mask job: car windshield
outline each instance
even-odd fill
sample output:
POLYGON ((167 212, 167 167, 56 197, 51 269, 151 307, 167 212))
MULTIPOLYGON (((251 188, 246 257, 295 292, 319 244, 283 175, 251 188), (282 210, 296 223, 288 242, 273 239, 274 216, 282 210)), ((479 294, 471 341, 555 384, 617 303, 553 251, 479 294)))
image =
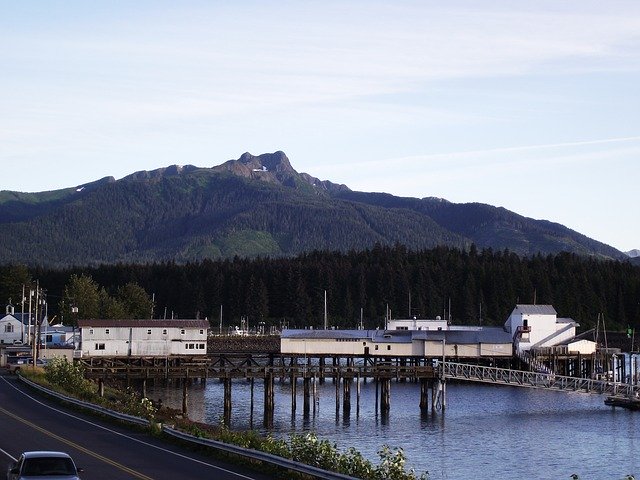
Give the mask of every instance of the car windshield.
POLYGON ((38 457, 34 458, 29 458, 25 459, 22 470, 22 476, 41 476, 64 475, 76 475, 76 470, 72 461, 70 458, 58 457, 38 457))

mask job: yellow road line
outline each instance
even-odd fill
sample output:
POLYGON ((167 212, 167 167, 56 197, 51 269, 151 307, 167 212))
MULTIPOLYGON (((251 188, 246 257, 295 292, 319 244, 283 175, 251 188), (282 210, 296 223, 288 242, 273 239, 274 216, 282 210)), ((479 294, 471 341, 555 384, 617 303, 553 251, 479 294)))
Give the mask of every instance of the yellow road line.
POLYGON ((0 408, 0 412, 30 427, 66 444, 115 467, 131 475, 136 478, 143 480, 153 480, 152 478, 138 472, 86 448, 65 438, 59 436, 29 421, 24 419, 1 407, 0 408))

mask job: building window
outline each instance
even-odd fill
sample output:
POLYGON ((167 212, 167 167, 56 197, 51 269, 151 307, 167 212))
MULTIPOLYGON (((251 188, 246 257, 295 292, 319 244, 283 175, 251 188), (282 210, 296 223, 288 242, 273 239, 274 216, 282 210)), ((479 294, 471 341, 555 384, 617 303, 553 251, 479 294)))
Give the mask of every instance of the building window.
POLYGON ((185 329, 181 329, 181 335, 185 335, 185 329))
POLYGON ((105 344, 103 343, 96 343, 95 346, 95 350, 105 350, 105 344))
POLYGON ((151 335, 152 331, 151 329, 147 329, 147 334, 150 335, 151 335))
POLYGON ((162 334, 165 335, 167 334, 167 329, 163 329, 162 334))
POLYGON ((204 330, 202 329, 201 328, 199 332, 201 336, 202 335, 204 334, 204 330))
POLYGON ((110 334, 110 329, 108 328, 106 329, 105 330, 105 334, 108 335, 110 334))
POLYGON ((14 329, 13 324, 8 323, 8 324, 5 325, 5 333, 13 333, 14 329))
POLYGON ((197 344, 197 348, 200 349, 205 349, 205 344, 197 344))
POLYGON ((387 350, 391 350, 391 345, 387 345, 387 350))
POLYGON ((378 350, 378 347, 380 346, 376 345, 375 346, 375 350, 378 350))
POLYGON ((51 335, 45 335, 45 342, 48 343, 52 343, 53 341, 53 336, 51 335))
POLYGON ((92 335, 94 334, 94 330, 93 329, 89 329, 89 334, 92 335))

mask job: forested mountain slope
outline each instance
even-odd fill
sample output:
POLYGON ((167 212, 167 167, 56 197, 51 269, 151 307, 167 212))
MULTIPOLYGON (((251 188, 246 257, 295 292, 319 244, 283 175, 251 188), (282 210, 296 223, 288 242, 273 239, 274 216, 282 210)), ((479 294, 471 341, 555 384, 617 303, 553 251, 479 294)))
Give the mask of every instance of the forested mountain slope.
POLYGON ((94 265, 103 263, 172 261, 183 262, 212 258, 271 256, 290 256, 313 250, 360 250, 379 245, 400 244, 412 249, 430 248, 441 245, 466 249, 473 243, 498 250, 507 249, 519 254, 568 252, 618 259, 626 258, 621 252, 557 224, 526 218, 504 209, 480 204, 456 204, 431 198, 419 199, 350 191, 348 187, 295 172, 284 152, 256 156, 248 154, 211 168, 173 166, 149 172, 137 172, 120 180, 109 177, 92 183, 57 191, 36 193, 0 192, 0 263, 20 263, 45 266, 94 265))

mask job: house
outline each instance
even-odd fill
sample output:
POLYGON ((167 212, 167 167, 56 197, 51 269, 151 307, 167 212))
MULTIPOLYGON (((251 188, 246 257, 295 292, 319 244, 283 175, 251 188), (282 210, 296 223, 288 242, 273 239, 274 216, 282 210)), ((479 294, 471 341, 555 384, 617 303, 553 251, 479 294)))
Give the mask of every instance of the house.
POLYGON ((157 319, 145 320, 123 320, 78 320, 78 326, 81 332, 81 343, 79 355, 83 357, 146 356, 170 356, 185 355, 202 356, 207 354, 207 337, 209 325, 208 320, 180 320, 176 319, 164 320, 157 319))
POLYGON ((26 337, 26 332, 25 327, 22 321, 22 315, 15 313, 13 305, 7 305, 6 308, 5 315, 0 320, 0 344, 5 344, 10 345, 23 343, 26 337))
POLYGON ((556 310, 550 305, 533 305, 517 304, 504 325, 505 330, 512 335, 514 347, 518 352, 534 349, 554 346, 566 343, 575 337, 578 323, 569 318, 558 318, 556 310))
MULTIPOLYGON (((5 344, 30 344, 34 337, 34 332, 37 327, 37 318, 35 313, 16 313, 13 305, 10 304, 5 307, 5 315, 0 320, 0 345, 5 344)), ((49 327, 48 318, 45 316, 39 320, 42 333, 49 327)))

